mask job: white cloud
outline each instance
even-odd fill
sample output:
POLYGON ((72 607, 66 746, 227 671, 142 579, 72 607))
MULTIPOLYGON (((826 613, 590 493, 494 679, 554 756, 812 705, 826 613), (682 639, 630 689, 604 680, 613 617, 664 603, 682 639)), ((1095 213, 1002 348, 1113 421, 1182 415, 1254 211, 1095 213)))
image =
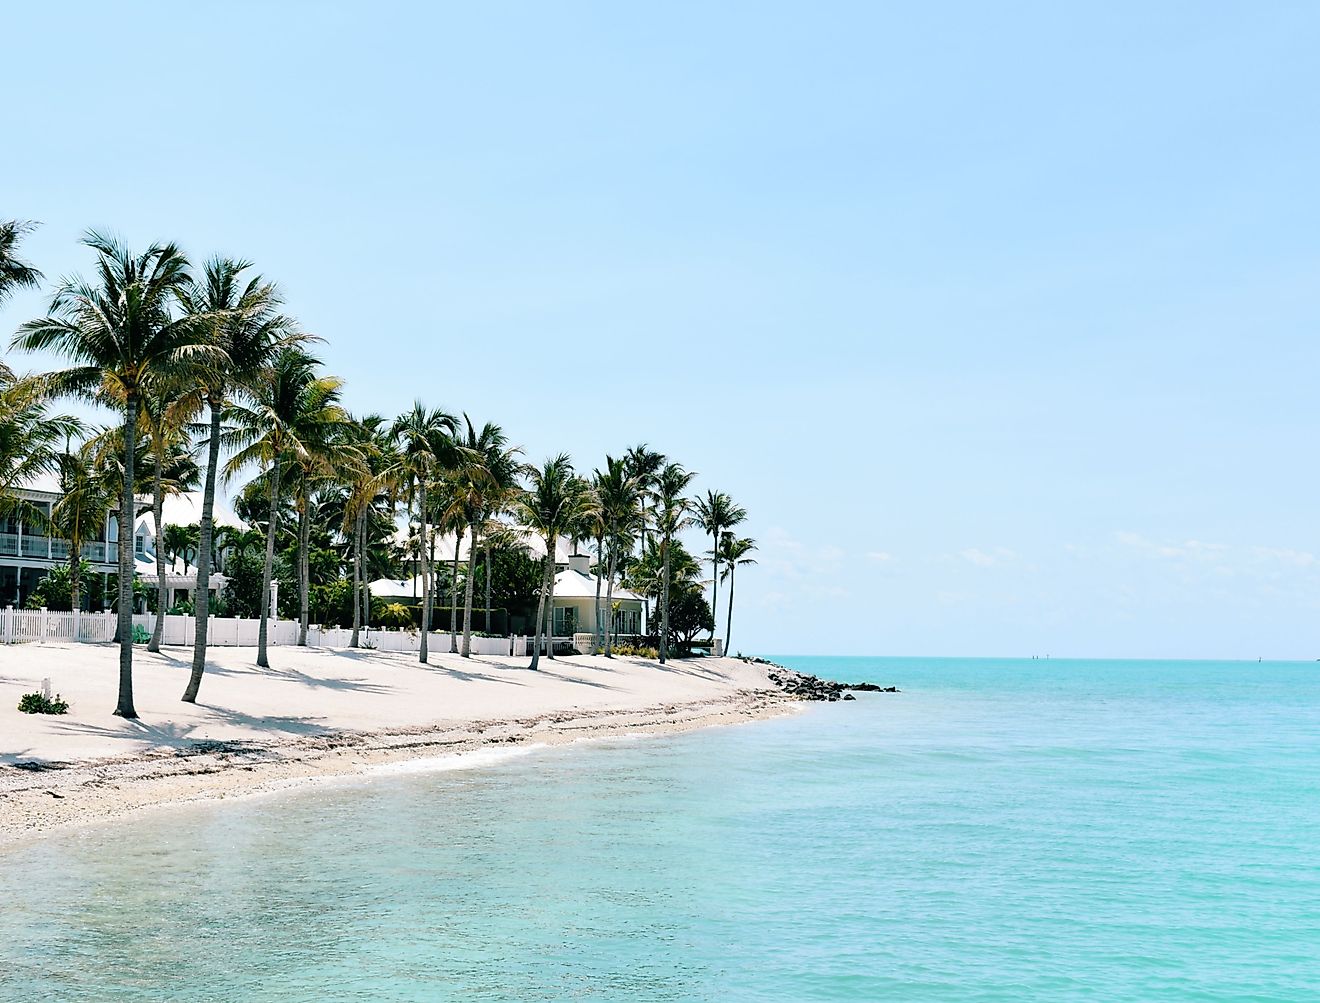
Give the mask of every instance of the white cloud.
POLYGON ((894 560, 893 555, 885 551, 871 551, 866 554, 867 559, 877 563, 887 563, 894 560))
POLYGON ((1126 531, 1116 531, 1113 536, 1119 543, 1127 547, 1159 557, 1174 560, 1180 559, 1206 561, 1217 561, 1224 557, 1230 549, 1227 545, 1190 539, 1182 543, 1170 543, 1153 541, 1137 533, 1126 531))
POLYGON ((989 550, 974 547, 962 550, 958 554, 963 560, 977 567, 990 567, 1017 559, 1017 553, 1005 547, 996 547, 989 550))
POLYGON ((1314 554, 1289 548, 1281 548, 1256 546, 1251 549, 1251 554, 1259 560, 1266 562, 1271 562, 1299 568, 1314 567, 1318 562, 1314 554))

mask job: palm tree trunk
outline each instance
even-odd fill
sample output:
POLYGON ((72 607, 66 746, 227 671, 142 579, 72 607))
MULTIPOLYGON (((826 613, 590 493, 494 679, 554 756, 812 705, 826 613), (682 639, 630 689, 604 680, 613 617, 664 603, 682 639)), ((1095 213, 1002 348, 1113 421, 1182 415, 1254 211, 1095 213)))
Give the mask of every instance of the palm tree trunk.
POLYGON ((659 661, 662 665, 666 663, 668 654, 669 606, 670 578, 671 571, 670 564, 670 556, 671 542, 667 533, 662 542, 664 550, 662 577, 661 612, 661 626, 659 656, 659 661))
POLYGON ((598 561, 595 588, 595 620, 593 628, 593 646, 598 648, 604 646, 604 640, 602 636, 602 629, 604 625, 601 604, 601 581, 600 566, 599 561, 605 559, 605 546, 603 537, 597 537, 597 543, 598 561))
POLYGON ((451 646, 450 653, 458 653, 457 632, 457 618, 456 613, 459 595, 458 582, 459 554, 462 538, 462 528, 456 531, 455 549, 452 572, 452 582, 451 603, 449 615, 451 639, 451 646))
POLYGON ((729 566, 729 584, 728 607, 726 623, 725 652, 726 657, 730 652, 731 636, 731 624, 734 594, 734 573, 737 562, 731 562, 729 566))
POLYGON ((481 520, 477 519, 473 523, 470 532, 470 548, 467 579, 465 589, 464 618, 464 634, 461 655, 466 658, 470 657, 471 647, 472 619, 476 556, 478 549, 478 541, 479 525, 481 520))
POLYGON ((484 575, 485 597, 485 633, 491 634, 491 602, 492 586, 491 547, 487 536, 485 543, 484 552, 485 558, 484 575))
POLYGON ((540 656, 546 605, 548 592, 552 584, 551 568, 553 567, 553 547, 548 547, 546 562, 546 570, 543 576, 543 583, 537 610, 537 614, 534 631, 534 640, 532 660, 530 670, 537 670, 540 656))
POLYGON ((606 615, 605 624, 605 654, 606 658, 612 658, 613 642, 612 617, 612 600, 614 567, 617 548, 617 542, 612 542, 609 548, 607 595, 605 611, 606 615))
POLYGON ((125 402, 125 416, 123 426, 124 448, 124 478, 119 516, 119 545, 118 562, 119 572, 117 620, 120 676, 117 705, 114 714, 129 719, 138 718, 134 705, 132 671, 133 649, 132 609, 134 562, 133 527, 134 499, 134 467, 137 432, 138 398, 135 393, 129 393, 125 402))
POLYGON ((200 543, 196 593, 194 597, 195 627, 194 655, 190 679, 182 699, 186 702, 196 702, 205 665, 209 619, 209 593, 210 559, 213 536, 213 516, 220 443, 221 416, 220 403, 210 400, 211 426, 199 538, 200 543))
POLYGON ((353 544, 353 606, 352 633, 349 646, 353 648, 359 647, 359 636, 361 624, 361 607, 359 591, 361 578, 361 534, 360 529, 361 513, 354 519, 353 544))
POLYGON ((80 577, 80 563, 81 537, 75 536, 70 541, 70 577, 71 611, 76 613, 80 610, 81 602, 80 577))
POLYGON ((273 461, 270 494, 270 510, 263 577, 263 589, 261 597, 257 663, 258 667, 269 668, 269 661, 267 656, 268 622, 271 612, 271 590, 275 545, 278 526, 278 511, 281 465, 278 453, 273 461))
POLYGON ((357 531, 358 547, 362 568, 362 575, 358 595, 361 611, 361 621, 364 628, 370 628, 371 600, 367 575, 369 573, 368 556, 367 523, 367 508, 359 514, 357 531))
POLYGON ((548 596, 546 613, 548 642, 547 647, 547 658, 553 660, 555 656, 554 651, 554 641, 555 635, 554 631, 553 610, 555 569, 554 548, 550 550, 552 555, 549 561, 548 596))
POLYGON ((299 581, 300 589, 300 620, 298 642, 298 646, 306 646, 309 627, 310 613, 309 607, 310 595, 309 539, 310 535, 310 499, 304 490, 300 515, 298 542, 299 581))
POLYGON ((422 565, 423 586, 421 628, 422 632, 419 651, 419 662, 425 664, 428 659, 428 637, 430 629, 430 614, 431 576, 430 557, 426 545, 428 535, 427 530, 426 486, 423 480, 420 486, 420 522, 421 534, 419 551, 422 565))
MULTIPOLYGON (((718 530, 712 534, 712 565, 713 569, 711 610, 712 614, 712 623, 717 625, 718 619, 718 599, 717 601, 719 574, 718 575, 719 561, 718 553, 719 547, 718 530)), ((712 632, 712 642, 715 631, 713 627, 712 632)))
POLYGON ((157 544, 155 549, 158 580, 157 597, 157 614, 152 637, 148 647, 148 652, 159 652, 163 638, 168 590, 164 554, 159 542, 161 538, 163 525, 163 487, 162 480, 163 450, 157 449, 155 455, 155 466, 153 480, 153 515, 157 544))

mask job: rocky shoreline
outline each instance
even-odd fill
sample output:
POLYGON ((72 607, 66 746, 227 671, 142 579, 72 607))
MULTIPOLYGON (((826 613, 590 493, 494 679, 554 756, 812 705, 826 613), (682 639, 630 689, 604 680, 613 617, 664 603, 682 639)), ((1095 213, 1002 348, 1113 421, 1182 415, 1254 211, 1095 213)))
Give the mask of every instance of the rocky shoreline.
POLYGON ((897 693, 901 692, 897 686, 883 686, 873 683, 840 683, 797 671, 761 658, 744 658, 749 663, 767 666, 769 680, 785 694, 796 699, 807 701, 826 701, 830 702, 854 700, 853 692, 874 692, 897 693))

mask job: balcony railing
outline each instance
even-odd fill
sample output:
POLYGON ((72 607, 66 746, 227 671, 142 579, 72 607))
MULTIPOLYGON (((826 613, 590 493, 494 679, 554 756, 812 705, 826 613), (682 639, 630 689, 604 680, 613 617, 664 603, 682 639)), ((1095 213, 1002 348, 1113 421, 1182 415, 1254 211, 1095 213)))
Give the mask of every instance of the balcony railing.
POLYGON ((50 539, 45 536, 33 536, 23 535, 21 543, 21 556, 27 557, 48 558, 50 550, 50 539))
MULTIPOLYGON (((70 554, 70 542, 63 539, 24 534, 21 539, 15 533, 0 533, 0 557, 18 557, 67 561, 70 554)), ((81 547, 81 555, 83 559, 95 564, 113 564, 117 561, 118 551, 117 544, 103 541, 84 542, 81 547)))

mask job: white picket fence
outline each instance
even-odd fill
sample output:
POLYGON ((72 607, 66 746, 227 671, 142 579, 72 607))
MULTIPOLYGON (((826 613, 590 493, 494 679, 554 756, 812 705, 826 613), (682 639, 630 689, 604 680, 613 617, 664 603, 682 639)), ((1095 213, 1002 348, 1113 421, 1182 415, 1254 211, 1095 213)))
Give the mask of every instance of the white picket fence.
MULTIPOLYGON (((117 616, 112 612, 58 612, 42 610, 26 610, 10 607, 0 612, 0 644, 52 642, 104 643, 114 640, 117 616)), ((256 647, 261 622, 255 618, 213 618, 209 620, 208 645, 256 647)), ((420 649, 421 632, 402 629, 363 628, 359 636, 359 646, 381 651, 415 653, 420 649)), ((523 634, 507 637, 471 637, 471 653, 481 655, 530 655, 531 639, 523 634)), ((169 646, 190 646, 195 640, 195 620, 192 616, 166 614, 162 641, 169 646)), ((307 640, 311 647, 349 648, 351 629, 310 625, 307 640)), ((277 619, 268 622, 266 642, 274 647, 297 644, 299 625, 296 621, 277 619)), ((434 653, 442 654, 450 651, 449 632, 430 632, 428 648, 434 653)), ((154 631, 156 614, 134 614, 133 623, 149 633, 154 631)), ((569 643, 572 638, 555 638, 556 642, 569 643)))
POLYGON ((115 617, 114 613, 64 612, 18 609, 8 606, 0 615, 0 643, 8 644, 34 642, 103 642, 111 640, 115 633, 115 617))

